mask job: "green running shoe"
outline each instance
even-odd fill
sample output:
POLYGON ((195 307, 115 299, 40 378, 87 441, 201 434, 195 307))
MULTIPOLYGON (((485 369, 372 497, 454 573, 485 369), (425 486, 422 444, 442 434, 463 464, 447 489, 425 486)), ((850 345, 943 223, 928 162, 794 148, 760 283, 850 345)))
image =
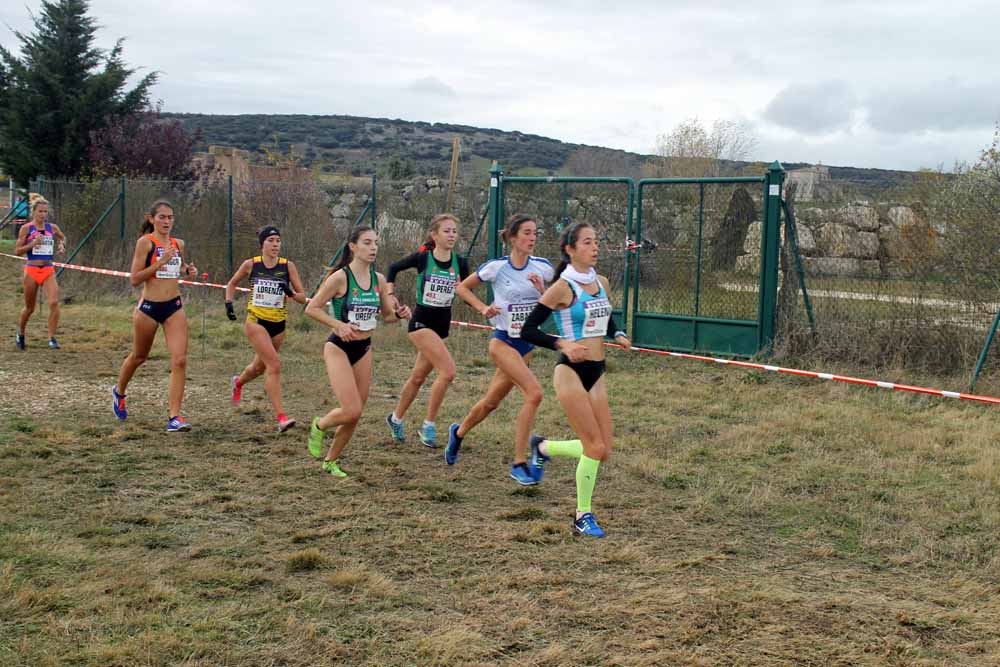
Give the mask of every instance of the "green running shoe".
POLYGON ((319 459, 322 455, 322 447, 324 434, 325 432, 318 427, 319 417, 314 417, 311 424, 310 435, 308 441, 308 450, 312 457, 319 459))
POLYGON ((346 473, 340 469, 336 460, 331 461, 324 461, 322 466, 324 471, 335 477, 344 478, 348 477, 347 473, 346 473))

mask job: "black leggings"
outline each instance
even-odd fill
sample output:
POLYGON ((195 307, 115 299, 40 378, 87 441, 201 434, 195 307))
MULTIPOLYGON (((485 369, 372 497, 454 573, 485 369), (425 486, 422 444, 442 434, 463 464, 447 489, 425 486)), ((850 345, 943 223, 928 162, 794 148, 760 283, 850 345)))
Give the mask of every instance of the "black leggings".
POLYGON ((571 362, 564 354, 560 354, 557 364, 564 364, 576 372, 580 379, 585 391, 589 392, 604 373, 606 368, 606 364, 604 360, 595 361, 589 360, 578 362, 571 362))

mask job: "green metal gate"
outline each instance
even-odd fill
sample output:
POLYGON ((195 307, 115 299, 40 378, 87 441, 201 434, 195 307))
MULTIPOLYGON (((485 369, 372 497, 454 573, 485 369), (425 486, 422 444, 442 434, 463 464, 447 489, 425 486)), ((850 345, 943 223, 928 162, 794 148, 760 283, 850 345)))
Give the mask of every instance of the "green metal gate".
POLYGON ((617 322, 627 322, 631 273, 632 252, 628 250, 627 239, 633 227, 633 213, 635 209, 635 182, 630 177, 533 177, 505 176, 500 167, 495 165, 491 170, 488 243, 488 256, 494 258, 502 256, 503 250, 499 236, 507 214, 517 212, 538 216, 539 234, 534 254, 547 258, 556 264, 559 258, 558 238, 564 224, 570 217, 567 208, 567 192, 571 187, 590 188, 589 198, 603 199, 604 206, 594 206, 604 212, 603 216, 592 215, 579 218, 592 224, 598 232, 601 246, 601 273, 609 277, 610 297, 617 322), (549 211, 544 197, 526 196, 520 201, 508 187, 517 184, 528 186, 557 186, 562 197, 562 205, 549 211), (594 194, 593 188, 606 188, 602 193, 594 194), (513 203, 512 210, 507 210, 509 203, 513 203))
POLYGON ((763 177, 648 179, 640 180, 637 188, 636 223, 632 280, 627 282, 627 292, 631 302, 631 333, 634 345, 659 349, 750 357, 769 350, 774 338, 779 265, 780 209, 784 169, 775 161, 763 177), (706 191, 722 186, 760 189, 760 243, 759 260, 752 254, 746 256, 742 271, 705 269, 705 253, 709 245, 705 238, 706 191), (650 211, 656 210, 650 192, 654 188, 687 188, 691 223, 683 242, 675 242, 673 256, 667 257, 673 238, 649 251, 642 242, 651 231, 650 211), (653 280, 647 267, 668 269, 666 280, 653 280), (681 299, 674 288, 677 282, 684 282, 681 299))

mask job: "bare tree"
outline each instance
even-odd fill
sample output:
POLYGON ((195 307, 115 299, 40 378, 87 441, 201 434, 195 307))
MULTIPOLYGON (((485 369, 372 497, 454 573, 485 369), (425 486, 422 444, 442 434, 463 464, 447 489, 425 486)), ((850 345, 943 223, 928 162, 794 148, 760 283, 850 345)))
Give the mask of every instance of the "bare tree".
POLYGON ((660 157, 647 163, 647 173, 659 177, 712 177, 724 175, 733 169, 732 162, 749 160, 758 141, 750 124, 744 121, 714 120, 710 130, 696 117, 681 122, 668 133, 657 135, 655 154, 660 157))

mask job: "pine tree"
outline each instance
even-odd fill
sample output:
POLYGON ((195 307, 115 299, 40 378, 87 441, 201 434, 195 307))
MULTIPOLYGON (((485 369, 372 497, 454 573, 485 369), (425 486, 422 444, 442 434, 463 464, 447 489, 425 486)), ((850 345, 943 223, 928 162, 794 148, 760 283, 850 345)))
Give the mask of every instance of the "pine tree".
POLYGON ((0 45, 0 166, 17 181, 24 183, 36 176, 68 176, 77 174, 85 163, 91 132, 103 128, 114 118, 136 113, 149 107, 149 90, 158 77, 155 72, 145 75, 132 90, 126 90, 126 81, 136 70, 127 66, 122 59, 123 40, 119 39, 109 52, 95 47, 96 20, 88 15, 89 3, 85 0, 58 0, 42 3, 41 13, 33 21, 35 30, 32 34, 14 33, 21 45, 20 59, 0 45))

